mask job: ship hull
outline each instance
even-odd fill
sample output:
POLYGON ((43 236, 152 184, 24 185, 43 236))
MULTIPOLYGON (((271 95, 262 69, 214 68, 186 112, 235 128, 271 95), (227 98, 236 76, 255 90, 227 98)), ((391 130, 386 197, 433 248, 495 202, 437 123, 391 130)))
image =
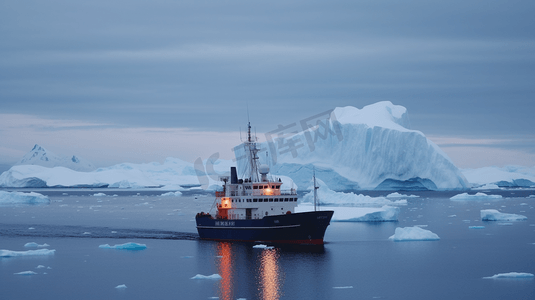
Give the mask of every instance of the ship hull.
POLYGON ((315 211, 313 212, 308 212, 271 216, 267 216, 261 219, 239 220, 232 220, 214 219, 210 217, 202 216, 196 217, 197 229, 201 239, 225 241, 262 242, 293 244, 305 244, 322 245, 325 232, 333 215, 333 211, 315 211))

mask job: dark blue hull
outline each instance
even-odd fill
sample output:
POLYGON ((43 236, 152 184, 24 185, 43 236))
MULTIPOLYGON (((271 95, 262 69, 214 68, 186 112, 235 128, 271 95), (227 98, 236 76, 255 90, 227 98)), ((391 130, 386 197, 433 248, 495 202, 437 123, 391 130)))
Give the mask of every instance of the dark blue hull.
POLYGON ((307 212, 273 216, 267 216, 261 219, 239 220, 232 220, 214 219, 209 216, 196 216, 197 229, 201 239, 228 241, 264 242, 279 243, 302 244, 323 244, 323 240, 326 229, 329 224, 334 211, 315 211, 313 212, 307 212))

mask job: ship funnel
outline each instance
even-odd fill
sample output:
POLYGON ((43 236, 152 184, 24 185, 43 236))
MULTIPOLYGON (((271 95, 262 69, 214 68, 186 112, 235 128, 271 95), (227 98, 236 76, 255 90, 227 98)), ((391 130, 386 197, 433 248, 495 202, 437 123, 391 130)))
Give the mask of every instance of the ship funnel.
POLYGON ((237 174, 236 167, 231 167, 231 184, 236 184, 238 183, 238 179, 237 174))

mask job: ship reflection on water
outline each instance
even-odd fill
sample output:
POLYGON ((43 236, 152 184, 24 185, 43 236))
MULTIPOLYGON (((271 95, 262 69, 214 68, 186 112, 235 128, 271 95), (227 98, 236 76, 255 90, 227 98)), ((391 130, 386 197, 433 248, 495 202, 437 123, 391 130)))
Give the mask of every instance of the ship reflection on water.
POLYGON ((279 261, 280 256, 279 249, 251 249, 251 251, 244 252, 243 245, 239 245, 223 242, 217 243, 217 254, 220 259, 217 267, 218 271, 221 276, 219 291, 219 299, 228 300, 235 299, 241 295, 235 295, 237 289, 237 285, 245 283, 249 285, 249 291, 252 292, 250 288, 255 288, 256 299, 280 299, 281 295, 281 285, 284 275, 279 265, 279 261), (239 268, 248 270, 248 272, 241 274, 236 274, 238 264, 244 263, 243 256, 249 256, 248 262, 252 265, 239 268))
POLYGON ((279 267, 278 260, 280 256, 278 249, 268 249, 260 252, 260 260, 259 277, 258 275, 260 288, 259 293, 260 299, 280 299, 280 284, 282 275, 279 267))
POLYGON ((220 284, 220 299, 228 300, 233 298, 233 279, 232 256, 231 243, 218 243, 218 255, 220 258, 220 262, 218 268, 219 273, 222 278, 220 284))

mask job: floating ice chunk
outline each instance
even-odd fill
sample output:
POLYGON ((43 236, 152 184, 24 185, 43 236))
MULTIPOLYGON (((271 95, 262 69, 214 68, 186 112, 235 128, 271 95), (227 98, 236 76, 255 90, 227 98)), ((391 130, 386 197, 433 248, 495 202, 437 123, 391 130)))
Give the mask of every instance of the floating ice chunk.
POLYGON ((125 289, 128 287, 124 284, 122 284, 115 287, 117 289, 125 289))
MULTIPOLYGON (((331 210, 335 212, 332 219, 333 222, 377 222, 396 221, 398 220, 399 208, 386 205, 382 207, 368 207, 334 206, 320 206, 320 210, 331 210)), ((305 212, 314 210, 314 206, 309 204, 301 204, 295 208, 295 212, 305 212)))
POLYGON ((45 244, 47 243, 40 245, 34 242, 29 242, 24 245, 24 247, 31 248, 41 248, 48 247, 51 245, 45 244))
MULTIPOLYGON (((387 206, 383 206, 383 207, 379 209, 375 209, 376 211, 371 212, 367 212, 364 216, 342 219, 344 215, 338 216, 333 217, 333 221, 357 222, 378 222, 397 221, 400 209, 396 207, 387 206)), ((338 212, 347 210, 345 208, 341 208, 338 212)), ((362 211, 362 207, 360 210, 362 211)))
POLYGON ((106 194, 101 192, 93 194, 93 196, 97 197, 101 197, 106 196, 106 194))
POLYGON ((253 248, 262 249, 272 249, 275 247, 271 246, 269 246, 262 244, 258 244, 260 245, 254 245, 253 248))
POLYGON ((488 195, 484 193, 480 192, 479 192, 474 195, 471 195, 467 193, 464 193, 456 195, 450 198, 450 200, 481 200, 496 199, 500 199, 504 198, 500 195, 488 195))
POLYGON ((475 190, 487 190, 496 189, 500 189, 500 187, 498 185, 490 183, 486 184, 485 185, 474 188, 471 189, 475 190))
POLYGON ((389 194, 385 197, 390 198, 413 198, 418 197, 420 196, 414 195, 407 195, 399 194, 398 192, 394 192, 394 193, 389 194))
POLYGON ((8 205, 25 204, 29 204, 33 205, 38 204, 49 204, 50 202, 48 197, 39 193, 32 192, 28 193, 20 192, 12 192, 0 191, 0 205, 8 205))
POLYGON ((531 195, 529 195, 528 198, 535 198, 535 194, 531 195))
POLYGON ((452 215, 447 216, 450 218, 452 218, 458 216, 454 214, 452 215))
POLYGON ((90 235, 92 233, 88 232, 84 232, 83 235, 90 235))
POLYGON ((144 244, 140 244, 131 242, 130 243, 120 244, 116 244, 118 245, 111 246, 108 244, 100 245, 99 248, 106 249, 111 249, 130 250, 143 250, 147 248, 148 247, 144 244))
POLYGON ((45 268, 45 266, 43 265, 39 265, 35 268, 38 269, 45 268))
POLYGON ((526 216, 514 214, 502 213, 497 210, 493 209, 488 209, 480 211, 482 221, 514 221, 527 220, 526 216))
POLYGON ((351 289, 354 287, 352 286, 342 286, 338 287, 333 287, 333 289, 351 289))
POLYGON ((54 254, 56 250, 40 249, 38 250, 17 251, 5 250, 0 250, 0 257, 9 257, 28 256, 35 256, 50 255, 54 255, 54 254))
MULTIPOLYGON (((355 206, 357 205, 361 206, 365 205, 367 206, 398 205, 406 205, 408 201, 404 200, 392 201, 384 197, 373 197, 361 194, 338 192, 332 190, 321 180, 317 179, 317 183, 320 187, 318 190, 318 195, 322 206, 329 205, 351 205, 355 206)), ((310 186, 310 190, 313 190, 302 197, 302 202, 307 203, 314 203, 314 199, 313 186, 310 186)))
POLYGON ((31 271, 22 271, 24 272, 14 273, 16 275, 35 275, 38 273, 31 271))
POLYGON ((27 229, 29 230, 35 230, 35 228, 34 227, 30 227, 30 228, 27 229))
POLYGON ((160 197, 178 197, 182 195, 183 194, 179 191, 175 191, 177 192, 169 192, 161 194, 160 197))
POLYGON ((416 227, 404 227, 406 228, 397 227, 394 234, 388 238, 395 241, 432 241, 441 239, 436 234, 428 230, 420 228, 415 226, 416 227))
POLYGON ((515 272, 512 272, 508 273, 502 273, 498 274, 488 277, 482 277, 485 279, 495 279, 510 278, 508 279, 517 278, 533 278, 534 276, 534 274, 528 273, 521 273, 515 272))
POLYGON ((219 280, 223 278, 218 274, 214 274, 206 276, 207 275, 205 275, 198 274, 191 278, 192 279, 202 279, 219 280))
POLYGON ((485 229, 485 226, 469 226, 469 229, 485 229))

